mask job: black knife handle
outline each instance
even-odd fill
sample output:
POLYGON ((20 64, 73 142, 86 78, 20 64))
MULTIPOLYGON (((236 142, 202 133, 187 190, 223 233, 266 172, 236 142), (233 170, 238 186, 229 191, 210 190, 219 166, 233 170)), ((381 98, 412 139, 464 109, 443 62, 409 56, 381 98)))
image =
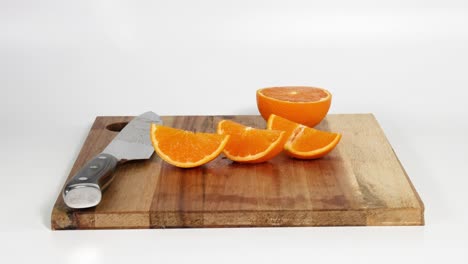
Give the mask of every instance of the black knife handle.
POLYGON ((66 205, 71 208, 87 208, 96 206, 101 200, 102 192, 109 184, 113 178, 113 173, 118 163, 118 159, 112 155, 104 153, 101 153, 92 159, 83 167, 67 182, 63 191, 63 198, 66 205))

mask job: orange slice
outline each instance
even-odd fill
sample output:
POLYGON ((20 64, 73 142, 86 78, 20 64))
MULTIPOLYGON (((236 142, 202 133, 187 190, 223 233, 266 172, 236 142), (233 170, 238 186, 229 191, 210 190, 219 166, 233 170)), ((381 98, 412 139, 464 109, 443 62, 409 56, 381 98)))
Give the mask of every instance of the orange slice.
POLYGON ((190 168, 202 165, 216 158, 223 150, 229 139, 229 135, 222 135, 211 133, 196 133, 188 131, 160 125, 152 124, 150 135, 153 146, 157 154, 165 161, 175 166, 183 168, 190 168))
POLYGON ((237 162, 246 163, 260 163, 268 160, 279 154, 283 149, 284 143, 286 142, 285 131, 268 130, 252 128, 229 120, 223 120, 218 123, 217 133, 223 135, 230 135, 230 138, 224 150, 224 154, 230 159, 237 162))
POLYGON ((288 138, 284 146, 284 149, 287 155, 301 159, 313 159, 320 158, 324 156, 334 149, 341 139, 341 134, 323 131, 312 128, 299 124, 276 115, 272 114, 268 120, 267 125, 268 129, 279 130, 285 131, 288 138))
POLYGON ((329 108, 330 108, 332 96, 330 92, 324 89, 315 87, 295 86, 288 86, 284 87, 273 87, 260 89, 256 91, 257 105, 260 113, 266 121, 272 113, 283 117, 295 122, 311 127, 313 127, 322 121, 328 112, 329 108))

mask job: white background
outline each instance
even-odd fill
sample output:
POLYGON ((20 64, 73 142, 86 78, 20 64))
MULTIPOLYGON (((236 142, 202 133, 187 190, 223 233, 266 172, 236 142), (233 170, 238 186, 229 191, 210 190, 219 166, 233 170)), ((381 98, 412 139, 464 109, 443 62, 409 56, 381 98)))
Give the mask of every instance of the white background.
POLYGON ((419 263, 423 262, 468 263, 468 231, 467 188, 468 180, 468 105, 468 2, 463 0, 429 1, 291 1, 155 1, 85 1, 43 1, 0 0, 0 187, 0 263, 8 263, 46 260, 50 263, 127 263, 140 260, 157 262, 204 263, 295 263, 351 262, 372 263, 419 263), (96 115, 136 115, 150 109, 162 115, 203 114, 256 114, 255 89, 277 85, 313 85, 328 88, 334 95, 331 113, 374 113, 424 201, 426 208, 426 227, 381 227, 135 230, 109 231, 50 231, 50 211, 96 115))

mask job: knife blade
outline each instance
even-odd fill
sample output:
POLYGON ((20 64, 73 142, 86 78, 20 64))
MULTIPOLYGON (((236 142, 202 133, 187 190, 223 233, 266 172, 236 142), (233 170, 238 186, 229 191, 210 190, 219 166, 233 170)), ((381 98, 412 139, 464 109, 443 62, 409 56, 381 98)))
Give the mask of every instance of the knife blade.
POLYGON ((125 161, 149 159, 154 151, 149 134, 151 123, 163 124, 161 118, 156 114, 150 111, 142 114, 136 117, 128 123, 103 151, 85 164, 65 185, 62 195, 65 203, 68 207, 77 209, 95 207, 101 200, 103 190, 110 184, 114 177, 113 173, 117 166, 125 161))

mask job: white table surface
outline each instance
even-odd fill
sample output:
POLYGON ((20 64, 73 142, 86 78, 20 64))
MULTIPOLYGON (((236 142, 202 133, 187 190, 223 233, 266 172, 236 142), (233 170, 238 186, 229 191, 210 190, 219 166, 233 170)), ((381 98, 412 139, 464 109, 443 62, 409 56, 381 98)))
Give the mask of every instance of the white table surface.
POLYGON ((415 263, 427 262, 468 263, 468 206, 468 146, 468 1, 386 1, 377 5, 372 1, 240 1, 0 1, 0 178, 0 263, 106 263, 135 263, 139 261, 161 263, 242 263, 246 262, 267 263, 341 263, 345 261, 365 263, 415 263), (150 109, 163 115, 206 114, 256 114, 255 89, 277 85, 313 85, 328 88, 334 95, 331 113, 374 113, 426 205, 426 225, 422 227, 359 227, 196 229, 88 231, 51 231, 49 222, 52 206, 96 115, 135 115, 150 109))

